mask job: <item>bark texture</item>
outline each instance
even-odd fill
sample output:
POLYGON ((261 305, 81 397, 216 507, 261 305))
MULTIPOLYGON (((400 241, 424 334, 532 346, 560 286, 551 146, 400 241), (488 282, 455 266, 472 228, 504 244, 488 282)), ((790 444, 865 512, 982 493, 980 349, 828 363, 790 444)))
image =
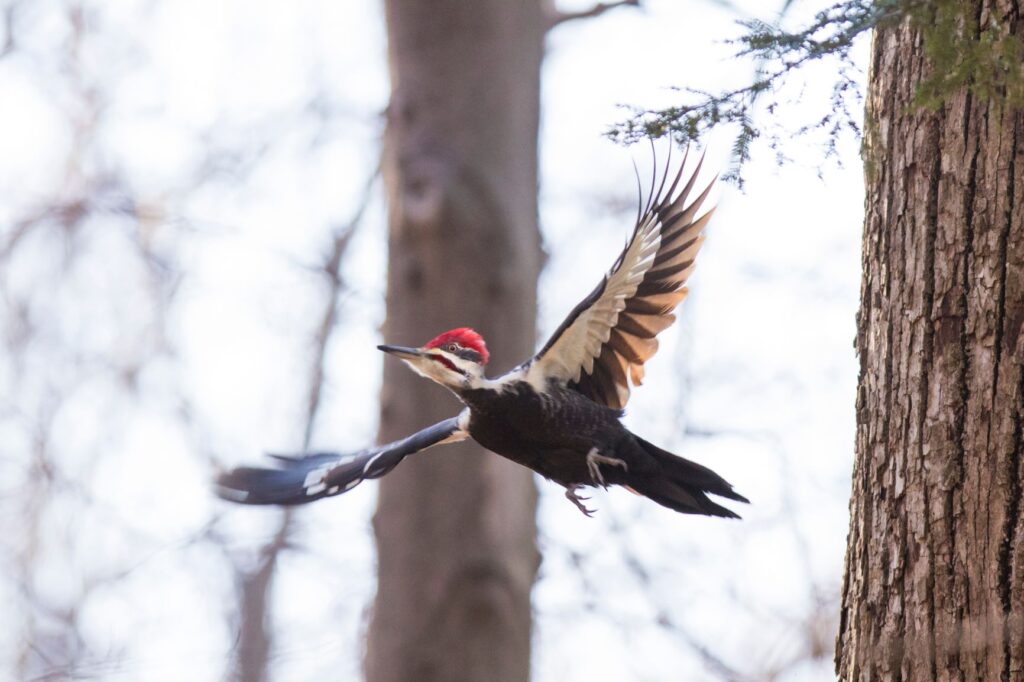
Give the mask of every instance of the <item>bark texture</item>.
MULTIPOLYGON (((535 345, 536 282, 542 260, 537 223, 537 146, 540 68, 545 17, 539 0, 387 0, 385 4, 392 86, 385 139, 384 172, 389 204, 389 243, 386 342, 418 346, 449 327, 472 326, 486 337, 492 354, 492 372, 504 370, 528 356, 535 345)), ((382 480, 374 524, 379 558, 378 590, 367 637, 366 675, 369 682, 488 680, 527 680, 530 672, 530 592, 539 562, 535 541, 536 488, 530 473, 467 442, 411 458, 382 480)), ((457 413, 462 407, 442 388, 414 374, 396 361, 385 361, 379 438, 387 442, 457 413)))
MULTIPOLYGON (((928 71, 919 32, 906 24, 877 30, 873 46, 867 117, 866 190, 862 295, 856 342, 861 362, 857 404, 857 433, 851 516, 836 663, 842 680, 1024 680, 1024 507, 1021 503, 1024 449, 1024 115, 963 91, 936 112, 922 111, 911 103, 916 85, 928 71)), ((1018 37, 1023 33, 1016 1, 974 1, 978 25, 1004 21, 1018 37)))

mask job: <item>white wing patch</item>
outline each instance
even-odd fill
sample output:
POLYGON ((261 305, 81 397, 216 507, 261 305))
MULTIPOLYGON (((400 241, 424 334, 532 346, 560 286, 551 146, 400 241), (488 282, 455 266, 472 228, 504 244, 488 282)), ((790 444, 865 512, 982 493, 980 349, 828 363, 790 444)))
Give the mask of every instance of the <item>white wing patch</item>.
POLYGON ((543 393, 552 381, 573 387, 596 401, 615 408, 622 408, 628 400, 631 385, 640 385, 644 374, 643 364, 658 350, 656 335, 674 322, 673 310, 686 296, 685 282, 692 272, 694 260, 704 239, 701 231, 710 218, 712 210, 695 220, 696 213, 711 189, 711 185, 687 206, 685 202, 700 169, 699 163, 684 187, 675 197, 675 190, 682 176, 682 167, 664 195, 665 177, 655 194, 654 189, 626 247, 601 285, 572 314, 527 367, 526 379, 536 391, 543 393))
POLYGON ((467 439, 470 435, 468 430, 471 413, 468 407, 461 411, 457 417, 457 423, 458 429, 454 431, 447 437, 442 440, 438 441, 437 445, 447 444, 460 442, 467 439))
MULTIPOLYGON (((330 495, 348 491, 367 478, 380 475, 378 464, 383 457, 391 452, 388 445, 377 449, 353 455, 346 455, 308 472, 303 483, 306 496, 315 496, 325 491, 330 495), (340 468, 360 458, 365 458, 360 469, 359 474, 340 485, 330 485, 331 475, 340 468)), ((457 417, 456 428, 447 436, 434 442, 424 444, 418 451, 423 451, 435 446, 459 442, 469 437, 468 429, 470 416, 470 412, 467 407, 457 417)))
POLYGON ((656 215, 649 215, 636 232, 622 255, 620 264, 607 274, 604 292, 596 302, 580 314, 551 347, 541 360, 530 367, 526 377, 536 391, 543 392, 549 380, 553 378, 568 382, 578 382, 582 373, 592 374, 595 361, 608 341, 629 298, 633 296, 653 263, 661 242, 660 223, 656 215))

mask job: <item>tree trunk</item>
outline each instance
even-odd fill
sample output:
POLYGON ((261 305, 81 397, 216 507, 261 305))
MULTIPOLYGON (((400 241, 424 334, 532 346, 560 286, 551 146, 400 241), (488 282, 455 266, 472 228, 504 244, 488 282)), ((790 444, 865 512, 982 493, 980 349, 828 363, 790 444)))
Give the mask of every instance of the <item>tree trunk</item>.
MULTIPOLYGON (((911 103, 915 88, 927 71, 920 33, 908 24, 879 28, 874 39, 867 113, 866 164, 866 213, 863 246, 864 272, 857 338, 861 366, 857 402, 857 432, 850 528, 836 661, 842 680, 1024 680, 1024 523, 1021 503, 1024 447, 1024 115, 966 91, 957 93, 939 111, 925 111, 911 103)), ((979 26, 999 19, 1020 39, 1024 33, 1012 0, 973 1, 979 26)))
POLYGON ((292 524, 292 509, 282 510, 277 520, 278 528, 271 541, 261 548, 258 562, 255 568, 247 570, 235 565, 236 591, 239 602, 237 644, 232 651, 231 674, 227 677, 234 682, 266 682, 269 678, 273 637, 270 620, 271 611, 270 607, 271 589, 282 550, 286 547, 292 524))
MULTIPOLYGON (((536 282, 542 260, 537 223, 537 133, 544 16, 539 0, 387 0, 385 4, 392 86, 385 139, 384 172, 389 204, 389 240, 386 341, 416 346, 450 327, 473 326, 489 340, 493 370, 504 370, 531 354, 535 343, 536 282)), ((536 491, 531 473, 466 442, 411 458, 382 480, 374 524, 379 560, 378 590, 368 634, 365 667, 369 682, 487 680, 527 680, 530 672, 530 592, 539 561, 535 540, 536 491)), ((462 407, 446 390, 412 373, 398 362, 385 360, 381 410, 380 440, 390 441, 457 413, 462 407)))

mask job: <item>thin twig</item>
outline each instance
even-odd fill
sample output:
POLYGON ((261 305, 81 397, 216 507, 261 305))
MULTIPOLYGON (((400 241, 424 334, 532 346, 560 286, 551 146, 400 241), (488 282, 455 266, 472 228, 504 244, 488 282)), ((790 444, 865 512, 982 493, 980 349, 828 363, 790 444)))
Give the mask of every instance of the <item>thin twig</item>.
MULTIPOLYGON (((282 551, 290 547, 289 539, 294 521, 293 508, 287 508, 280 515, 277 529, 272 539, 260 550, 260 561, 255 571, 248 571, 238 568, 236 576, 240 587, 241 606, 239 614, 240 629, 233 667, 240 679, 255 679, 261 675, 265 676, 271 644, 266 616, 269 590, 278 559, 282 551)), ((370 203, 373 186, 380 173, 379 162, 365 185, 361 201, 351 219, 335 231, 330 251, 323 264, 321 271, 329 283, 329 289, 314 339, 315 345, 310 366, 310 379, 302 446, 303 451, 309 450, 317 417, 322 404, 327 348, 336 324, 339 301, 345 289, 341 271, 343 258, 354 234, 370 203)))
POLYGON ((569 12, 563 11, 554 11, 549 18, 548 26, 548 30, 569 21, 594 18, 602 15, 607 12, 624 6, 641 7, 641 0, 618 0, 614 2, 601 2, 586 10, 569 12))

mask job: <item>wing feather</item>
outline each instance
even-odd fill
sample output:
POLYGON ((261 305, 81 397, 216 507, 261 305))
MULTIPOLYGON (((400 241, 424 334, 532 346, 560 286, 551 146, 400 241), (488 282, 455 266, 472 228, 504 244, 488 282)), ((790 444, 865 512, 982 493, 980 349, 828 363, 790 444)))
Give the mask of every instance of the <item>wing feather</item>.
POLYGON ((675 319, 675 315, 659 315, 625 314, 620 317, 616 329, 609 338, 614 341, 620 332, 640 337, 653 337, 671 325, 675 319))
POLYGON ((461 441, 468 437, 468 410, 459 415, 426 428, 404 439, 351 454, 323 453, 294 456, 284 455, 270 455, 276 461, 277 467, 240 467, 221 473, 217 480, 217 493, 222 498, 239 503, 263 505, 268 504, 288 505, 303 504, 322 498, 347 492, 363 481, 381 477, 390 471, 406 457, 436 445, 461 441))
POLYGON ((696 257, 703 242, 702 232, 713 214, 713 208, 696 217, 715 182, 710 183, 696 198, 689 199, 704 158, 699 161, 681 189, 676 192, 683 179, 686 157, 671 182, 666 171, 659 182, 656 173, 651 182, 651 191, 645 201, 641 190, 638 215, 633 233, 613 266, 594 290, 571 313, 526 367, 526 379, 540 390, 545 390, 550 381, 560 382, 609 407, 622 409, 628 400, 631 386, 640 385, 644 375, 643 365, 657 352, 658 343, 655 337, 675 321, 673 311, 687 295, 686 282, 693 270, 696 257))

